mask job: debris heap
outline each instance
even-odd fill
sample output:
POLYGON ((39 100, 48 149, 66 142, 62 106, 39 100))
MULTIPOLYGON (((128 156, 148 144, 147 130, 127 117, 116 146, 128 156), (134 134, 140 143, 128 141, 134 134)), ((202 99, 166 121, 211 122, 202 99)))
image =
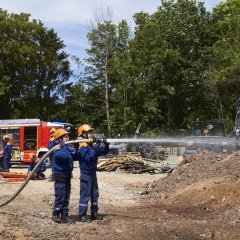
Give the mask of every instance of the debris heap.
POLYGON ((134 174, 149 173, 153 174, 162 172, 160 168, 150 166, 150 165, 143 160, 139 152, 129 152, 127 153, 122 153, 119 155, 109 159, 103 159, 98 163, 97 168, 98 171, 105 171, 109 172, 114 171, 120 171, 124 173, 132 173, 134 174))
POLYGON ((239 185, 240 175, 240 151, 234 153, 230 155, 221 154, 204 150, 193 156, 186 156, 183 160, 173 172, 172 174, 162 179, 146 184, 147 189, 150 197, 152 195, 160 197, 162 199, 176 198, 183 199, 184 202, 189 204, 191 202, 186 200, 191 192, 191 196, 197 196, 197 201, 194 203, 204 201, 199 197, 207 193, 210 193, 209 200, 214 195, 216 200, 216 195, 223 196, 232 194, 230 191, 232 185, 239 185), (214 192, 216 187, 221 188, 218 193, 214 192), (229 190, 224 191, 225 185, 229 185, 229 190))

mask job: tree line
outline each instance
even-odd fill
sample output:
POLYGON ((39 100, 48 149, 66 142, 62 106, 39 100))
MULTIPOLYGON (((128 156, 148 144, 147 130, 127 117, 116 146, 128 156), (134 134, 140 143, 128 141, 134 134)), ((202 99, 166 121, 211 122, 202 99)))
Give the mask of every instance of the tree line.
POLYGON ((229 134, 231 134, 235 117, 236 100, 240 95, 240 40, 240 0, 230 0, 219 4, 210 12, 206 10, 204 3, 191 0, 161 0, 161 6, 152 14, 141 12, 134 15, 135 27, 133 35, 126 20, 115 23, 109 18, 98 19, 87 35, 89 46, 87 50, 87 59, 81 59, 82 74, 75 76, 76 80, 74 84, 68 81, 71 75, 68 54, 64 52, 64 44, 53 30, 45 28, 41 22, 36 20, 30 21, 28 14, 9 14, 5 11, 0 10, 0 77, 1 81, 0 90, 0 105, 1 109, 0 118, 4 119, 8 118, 37 117, 46 120, 58 117, 77 125, 84 123, 92 124, 100 132, 104 132, 107 136, 126 135, 133 133, 141 122, 141 132, 148 136, 162 133, 169 134, 185 134, 192 121, 197 119, 204 120, 218 120, 224 123, 229 134))

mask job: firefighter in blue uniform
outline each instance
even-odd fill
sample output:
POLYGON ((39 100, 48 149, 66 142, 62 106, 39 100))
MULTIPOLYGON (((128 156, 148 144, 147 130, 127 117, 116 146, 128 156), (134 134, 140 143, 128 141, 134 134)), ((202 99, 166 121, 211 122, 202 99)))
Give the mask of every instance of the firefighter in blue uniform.
POLYGON ((71 188, 71 176, 73 168, 73 159, 72 152, 70 152, 67 145, 64 143, 69 140, 68 132, 63 128, 60 128, 55 131, 54 136, 54 141, 59 141, 60 146, 54 151, 53 156, 54 159, 53 164, 53 175, 55 183, 54 182, 55 194, 55 200, 53 209, 52 214, 52 221, 59 223, 72 223, 68 216, 69 208, 69 204, 71 188))
MULTIPOLYGON (((49 150, 55 146, 60 142, 58 141, 54 141, 54 133, 56 130, 56 128, 51 128, 49 133, 50 137, 49 143, 48 144, 48 148, 47 146, 48 150, 49 150)), ((51 174, 49 177, 50 182, 51 181, 55 180, 53 178, 53 154, 52 152, 49 156, 49 159, 51 166, 52 173, 51 174)))
POLYGON ((13 144, 11 140, 9 135, 5 134, 7 135, 3 135, 5 136, 3 137, 6 142, 6 145, 4 146, 3 153, 3 171, 4 171, 8 172, 10 168, 10 163, 12 156, 12 146, 13 144))
POLYGON ((0 151, 0 171, 3 171, 3 151, 0 151))
POLYGON ((88 202, 91 200, 91 220, 102 220, 104 218, 98 214, 98 207, 99 191, 96 172, 97 168, 98 156, 107 154, 109 150, 109 144, 105 142, 106 143, 95 142, 92 132, 94 130, 90 125, 84 124, 78 128, 78 136, 83 139, 89 139, 90 143, 83 142, 79 144, 79 149, 78 149, 80 169, 81 172, 80 177, 80 189, 79 212, 79 220, 83 222, 87 222, 91 221, 87 217, 88 202))
MULTIPOLYGON (((45 162, 43 161, 37 169, 35 173, 33 174, 32 179, 37 179, 44 180, 45 178, 45 174, 42 172, 45 172, 47 168, 47 166, 45 162)), ((38 162, 39 160, 39 156, 36 157, 35 153, 30 153, 30 156, 31 162, 28 168, 28 174, 30 174, 38 162)))

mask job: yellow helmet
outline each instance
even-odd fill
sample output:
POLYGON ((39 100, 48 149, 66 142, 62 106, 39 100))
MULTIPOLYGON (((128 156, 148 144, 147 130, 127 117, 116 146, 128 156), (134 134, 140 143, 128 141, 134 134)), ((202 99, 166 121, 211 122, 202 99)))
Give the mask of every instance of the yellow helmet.
POLYGON ((84 133, 83 132, 91 131, 89 130, 93 130, 95 129, 90 126, 91 125, 86 124, 81 125, 78 129, 78 136, 80 136, 84 133))
POLYGON ((56 130, 56 128, 51 128, 50 130, 50 134, 53 134, 56 130))
POLYGON ((4 140, 9 139, 10 139, 10 136, 7 134, 6 133, 3 137, 4 140))
POLYGON ((58 130, 57 128, 53 135, 54 139, 55 140, 64 135, 70 133, 68 132, 63 128, 59 128, 58 130))
POLYGON ((29 156, 31 158, 34 156, 36 156, 35 153, 30 153, 29 156))

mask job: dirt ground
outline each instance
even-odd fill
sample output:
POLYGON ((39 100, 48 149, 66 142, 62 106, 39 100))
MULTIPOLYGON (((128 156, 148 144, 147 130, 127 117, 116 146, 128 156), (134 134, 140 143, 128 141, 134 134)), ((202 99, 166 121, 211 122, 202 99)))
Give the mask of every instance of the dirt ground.
MULTIPOLYGON (((99 203, 100 211, 104 217, 104 221, 93 221, 89 223, 82 223, 77 221, 79 193, 79 169, 76 163, 74 168, 70 206, 70 218, 74 220, 74 224, 58 224, 51 221, 51 211, 54 199, 53 190, 53 182, 46 180, 32 180, 15 200, 0 209, 0 240, 5 239, 13 240, 38 239, 44 240, 57 239, 75 240, 93 239, 122 239, 195 240, 201 239, 230 240, 240 240, 240 151, 228 156, 205 151, 201 151, 198 155, 184 159, 172 174, 129 174, 118 172, 98 172, 98 178, 100 190, 100 198, 99 203)), ((0 204, 12 196, 21 185, 20 183, 0 183, 0 204)), ((28 170, 15 168, 11 170, 24 172, 28 170)), ((50 174, 49 168, 46 175, 50 174)), ((179 162, 180 158, 174 160, 179 162)))

